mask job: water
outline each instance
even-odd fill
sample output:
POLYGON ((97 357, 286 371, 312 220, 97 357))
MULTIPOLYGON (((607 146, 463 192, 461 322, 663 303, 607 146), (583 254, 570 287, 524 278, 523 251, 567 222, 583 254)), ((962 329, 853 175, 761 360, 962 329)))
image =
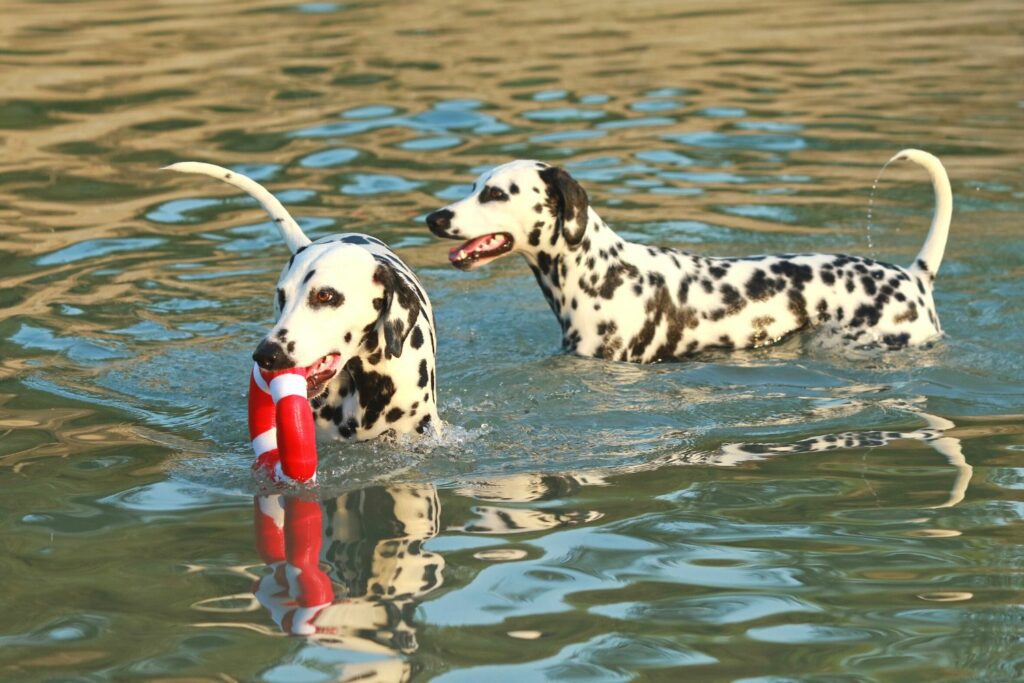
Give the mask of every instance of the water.
MULTIPOLYGON (((1024 273, 1020 3, 551 3, 307 3, 132 4, 98 0, 78 3, 8 2, 0 29, 0 479, 4 546, 0 678, 7 680, 435 680, 1011 681, 1024 677, 1020 566, 1024 445, 1021 277, 1024 273), (523 262, 512 258, 470 274, 455 272, 420 219, 462 194, 478 171, 519 156, 563 164, 584 184, 601 216, 628 239, 722 255, 808 250, 864 253, 871 182, 890 155, 910 145, 936 153, 947 165, 955 197, 953 227, 935 298, 947 337, 932 348, 885 355, 829 352, 802 338, 771 349, 651 367, 598 362, 559 354, 557 326, 523 262), (261 502, 266 511, 289 511, 283 529, 255 513, 243 408, 248 355, 271 319, 273 286, 287 251, 255 203, 225 185, 156 171, 182 158, 227 164, 271 186, 312 236, 362 230, 388 240, 419 273, 438 312, 440 411, 453 428, 443 443, 325 447, 317 495, 261 502), (305 612, 290 603, 276 542, 306 551, 305 612), (843 447, 820 452, 811 437, 839 434, 843 447)), ((920 248, 932 213, 932 192, 924 172, 902 163, 888 169, 874 196, 870 247, 883 259, 906 264, 920 248)))

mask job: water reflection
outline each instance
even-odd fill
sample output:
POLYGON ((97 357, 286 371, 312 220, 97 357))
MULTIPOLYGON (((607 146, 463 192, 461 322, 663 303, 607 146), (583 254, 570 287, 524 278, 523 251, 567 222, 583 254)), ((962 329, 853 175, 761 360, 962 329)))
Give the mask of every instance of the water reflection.
MULTIPOLYGON (((1020 2, 943 3, 829 3, 593 3, 567 23, 564 4, 288 3, 242 0, 212 17, 206 3, 15 3, 3 16, 0 212, 0 465, 5 466, 6 587, 0 679, 332 680, 343 676, 443 680, 685 678, 716 679, 820 679, 840 670, 865 680, 1020 680, 1020 520, 1024 306, 1020 306, 1022 174, 1020 70, 1020 2), (515 267, 466 276, 450 271, 444 245, 426 241, 418 216, 469 191, 454 183, 510 158, 542 158, 571 168, 630 240, 729 255, 785 251, 867 251, 865 215, 878 156, 912 143, 948 158, 957 198, 956 246, 939 290, 948 337, 933 351, 868 362, 788 349, 669 368, 616 369, 556 355, 535 283, 515 267), (281 592, 289 556, 253 568, 251 485, 236 374, 266 318, 284 247, 250 202, 210 186, 188 199, 153 169, 186 155, 234 165, 273 187, 312 235, 353 229, 383 237, 420 273, 437 310, 446 419, 479 435, 414 463, 419 480, 438 482, 441 522, 420 547, 444 560, 437 587, 418 595, 383 555, 385 544, 414 543, 379 484, 393 452, 357 449, 377 466, 339 477, 330 501, 318 502, 320 545, 306 556, 328 581, 274 617, 250 588, 281 592), (317 606, 348 624, 346 648, 289 632, 317 606), (878 401, 911 397, 959 424, 928 436, 929 424, 878 401), (329 556, 337 511, 356 532, 333 547, 359 560, 329 556), (491 475, 542 470, 575 474, 495 481, 491 475), (370 594, 375 572, 396 596, 370 594), (385 611, 404 599, 408 618, 385 611)), ((900 263, 917 251, 930 201, 915 174, 887 175, 873 196, 875 256, 900 263)))
POLYGON ((255 586, 254 595, 282 630, 290 634, 313 635, 318 630, 312 622, 335 598, 330 578, 320 567, 320 555, 322 543, 322 509, 318 501, 305 501, 280 495, 259 496, 254 499, 254 523, 257 548, 261 558, 271 570, 255 586))
POLYGON ((254 520, 258 552, 270 571, 256 582, 253 594, 279 628, 286 634, 306 636, 318 644, 372 656, 370 662, 345 664, 345 679, 364 676, 377 676, 384 680, 406 680, 410 673, 409 665, 398 657, 418 650, 414 613, 420 599, 443 584, 444 558, 423 548, 423 543, 438 533, 440 508, 436 489, 431 486, 371 487, 322 501, 279 495, 260 496, 255 499, 254 520))
MULTIPOLYGON (((910 440, 926 444, 943 457, 954 470, 954 476, 947 500, 929 507, 936 508, 952 507, 963 501, 974 470, 967 462, 963 453, 960 439, 946 433, 957 426, 949 419, 927 413, 917 412, 928 424, 925 428, 906 431, 888 431, 884 430, 854 431, 814 436, 787 443, 729 443, 722 446, 720 451, 705 458, 707 463, 722 466, 731 466, 775 455, 806 453, 817 453, 843 449, 878 448, 899 440, 910 440)), ((696 459, 688 455, 681 459, 692 463, 696 459)))
MULTIPOLYGON (((444 584, 445 557, 424 547, 442 530, 442 505, 437 487, 427 484, 372 486, 319 501, 282 493, 254 497, 254 524, 257 550, 266 567, 254 584, 253 595, 282 633, 305 637, 312 643, 366 656, 370 661, 346 662, 341 673, 343 680, 407 680, 412 672, 404 656, 418 651, 416 608, 426 597, 444 584)), ((548 501, 568 496, 594 480, 573 476, 525 474, 474 482, 454 491, 456 496, 502 504, 471 507, 463 521, 450 520, 449 530, 474 534, 516 534, 599 520, 599 512, 554 512, 520 507, 519 503, 548 501)), ((523 554, 494 552, 478 556, 494 562, 522 559, 523 554)))
MULTIPOLYGON (((934 449, 955 468, 948 496, 930 507, 952 507, 963 500, 973 470, 964 457, 959 439, 949 433, 956 426, 945 418, 923 414, 928 426, 918 430, 841 432, 786 442, 724 443, 717 451, 693 452, 628 470, 619 468, 556 474, 533 473, 470 480, 445 491, 427 483, 373 486, 319 500, 288 494, 263 495, 253 499, 257 550, 267 569, 258 571, 252 594, 283 634, 305 637, 308 643, 348 652, 345 663, 340 665, 343 679, 408 680, 415 673, 407 656, 419 651, 420 604, 433 599, 428 615, 450 602, 436 592, 445 585, 446 558, 442 552, 477 547, 452 540, 452 536, 471 535, 494 539, 598 522, 604 513, 565 504, 588 486, 615 486, 617 478, 672 465, 693 464, 735 466, 777 455, 878 448, 900 440, 918 441, 934 449), (432 546, 431 541, 443 536, 445 541, 432 546)), ((525 582, 539 561, 522 547, 503 547, 489 544, 473 553, 473 558, 488 563, 524 563, 508 570, 525 582)), ((473 573, 457 572, 454 589, 487 584, 477 568, 473 573)), ((715 567, 716 582, 731 572, 741 577, 736 589, 751 581, 754 569, 715 567)), ((703 582, 700 564, 688 563, 669 570, 677 579, 683 565, 689 581, 703 582)), ((480 609, 496 608, 497 595, 480 594, 480 609)), ((820 608, 809 601, 805 610, 816 613, 820 608)), ((749 602, 741 598, 739 611, 749 602)))
MULTIPOLYGON (((526 474, 475 481, 459 487, 455 493, 466 497, 491 503, 510 503, 541 502, 567 498, 576 494, 582 486, 604 483, 601 475, 595 472, 558 475, 526 474)), ((601 513, 593 510, 549 510, 539 508, 490 504, 473 506, 470 510, 471 516, 458 527, 465 532, 477 534, 500 534, 504 535, 550 529, 572 524, 588 523, 601 518, 601 513)))

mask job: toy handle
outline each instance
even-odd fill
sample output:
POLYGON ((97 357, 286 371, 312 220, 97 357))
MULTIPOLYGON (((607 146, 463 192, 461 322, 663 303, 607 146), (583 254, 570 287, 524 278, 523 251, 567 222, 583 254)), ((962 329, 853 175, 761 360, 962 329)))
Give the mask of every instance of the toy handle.
POLYGON ((248 407, 249 411, 249 434, 256 457, 253 468, 265 470, 273 479, 305 482, 315 480, 317 463, 315 424, 306 394, 306 381, 302 370, 295 368, 275 373, 265 373, 255 363, 250 378, 248 407))

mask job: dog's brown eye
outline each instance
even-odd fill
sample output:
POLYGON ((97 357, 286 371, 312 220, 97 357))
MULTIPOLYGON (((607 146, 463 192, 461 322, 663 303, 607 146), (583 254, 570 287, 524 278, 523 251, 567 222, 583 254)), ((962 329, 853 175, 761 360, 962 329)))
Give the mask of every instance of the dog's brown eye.
POLYGON ((492 201, 504 201, 508 200, 508 196, 504 191, 497 187, 493 186, 486 186, 480 194, 479 199, 481 203, 486 203, 492 201))
POLYGON ((337 307, 341 305, 344 301, 344 296, 340 293, 329 286, 309 292, 309 306, 316 308, 324 306, 337 307))

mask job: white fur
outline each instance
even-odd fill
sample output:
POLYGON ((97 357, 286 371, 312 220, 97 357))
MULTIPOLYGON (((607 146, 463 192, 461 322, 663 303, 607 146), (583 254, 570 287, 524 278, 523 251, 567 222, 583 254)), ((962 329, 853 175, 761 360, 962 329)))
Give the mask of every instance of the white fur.
MULTIPOLYGON (((293 254, 279 277, 275 302, 277 320, 256 351, 274 349, 273 369, 292 367, 319 368, 326 362, 337 372, 310 397, 319 438, 371 439, 387 433, 438 431, 442 428, 436 410, 435 339, 431 303, 412 271, 380 239, 351 232, 311 241, 273 194, 248 177, 213 164, 184 162, 165 167, 170 170, 211 176, 241 189, 257 199, 273 219, 293 254), (332 292, 336 299, 325 305, 316 298, 323 292, 332 292)), ((294 394, 307 395, 307 386, 299 377, 293 375, 276 378, 270 385, 294 394)))
POLYGON ((428 216, 427 223, 437 236, 469 241, 452 252, 453 263, 467 270, 506 255, 474 247, 512 241, 510 253, 520 253, 530 265, 562 328, 563 346, 580 355, 639 362, 681 359, 707 349, 751 348, 772 344, 797 331, 817 326, 855 345, 895 348, 926 343, 942 335, 932 296, 934 276, 944 252, 952 208, 949 180, 937 158, 918 150, 903 150, 889 161, 908 159, 927 168, 936 194, 936 210, 928 236, 915 264, 905 268, 860 257, 809 253, 735 258, 715 258, 624 241, 594 211, 583 189, 564 171, 536 161, 513 161, 479 176, 470 195, 428 216))

